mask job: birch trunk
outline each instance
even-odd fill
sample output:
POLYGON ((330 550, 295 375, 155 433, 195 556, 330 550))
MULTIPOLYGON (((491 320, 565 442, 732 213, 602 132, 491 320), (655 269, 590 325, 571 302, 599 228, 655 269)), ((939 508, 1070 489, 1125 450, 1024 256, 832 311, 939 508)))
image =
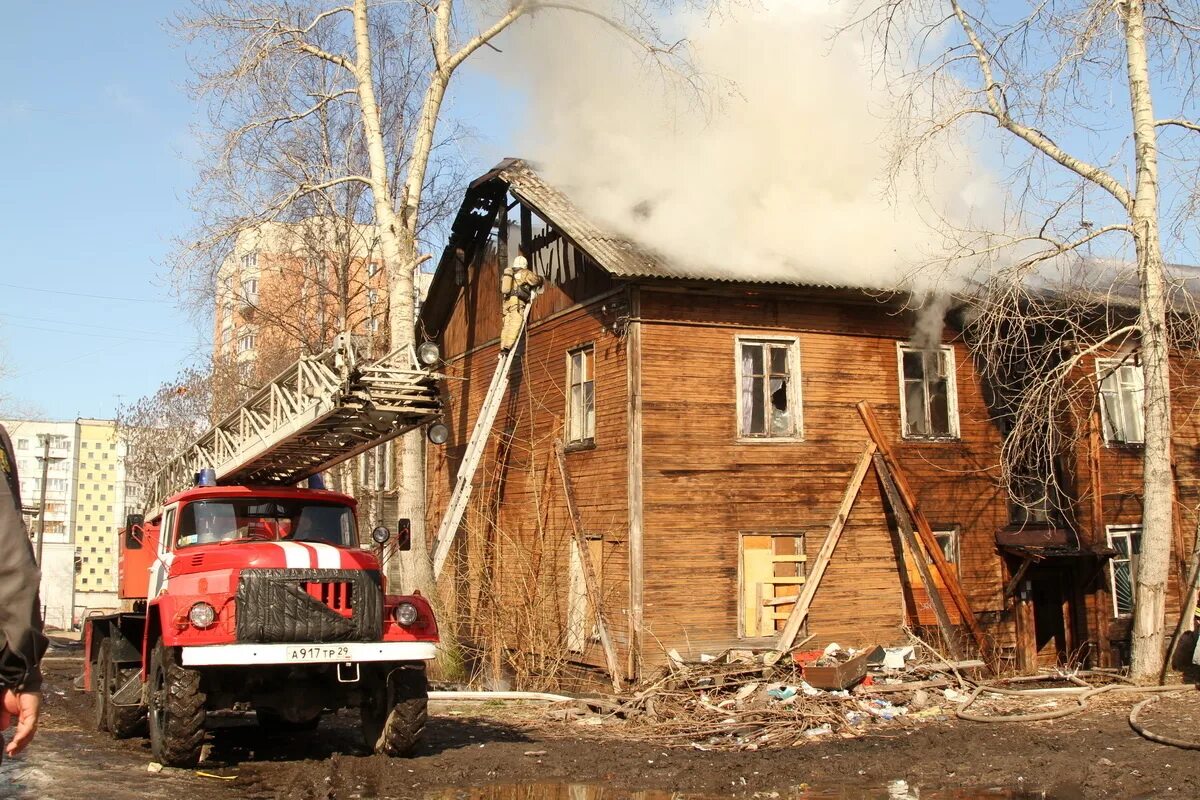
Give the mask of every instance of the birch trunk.
POLYGON ((1171 416, 1164 264, 1161 250, 1159 225, 1157 143, 1146 45, 1145 10, 1142 0, 1127 0, 1123 8, 1134 144, 1136 188, 1130 212, 1134 230, 1140 288, 1141 357, 1144 375, 1143 524, 1141 557, 1137 571, 1130 674, 1136 682, 1156 682, 1163 663, 1165 604, 1173 525, 1174 485, 1170 462, 1171 416))
MULTIPOLYGON (((402 366, 412 366, 414 331, 413 272, 415 264, 414 237, 401 221, 392 204, 387 160, 372 72, 372 56, 366 0, 355 0, 353 7, 355 45, 355 73, 365 141, 367 147, 373 204, 379 232, 382 261, 388 274, 390 349, 397 352, 402 366)), ((412 549, 405 561, 408 568, 390 576, 404 592, 418 590, 430 597, 434 596, 434 583, 425 532, 425 495, 423 438, 420 431, 413 431, 402 437, 398 497, 400 516, 412 520, 412 549)))

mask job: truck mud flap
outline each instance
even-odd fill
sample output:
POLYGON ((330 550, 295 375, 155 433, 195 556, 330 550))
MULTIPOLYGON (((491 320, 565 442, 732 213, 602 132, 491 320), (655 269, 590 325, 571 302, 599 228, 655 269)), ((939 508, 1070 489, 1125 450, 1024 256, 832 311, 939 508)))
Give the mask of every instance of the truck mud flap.
POLYGON ((142 684, 139 672, 134 671, 127 681, 114 694, 110 701, 114 705, 120 707, 133 707, 142 705, 142 684))
POLYGON ((378 573, 373 571, 304 569, 248 569, 241 572, 237 594, 236 630, 238 641, 263 643, 357 641, 375 641, 382 635, 382 591, 378 573))

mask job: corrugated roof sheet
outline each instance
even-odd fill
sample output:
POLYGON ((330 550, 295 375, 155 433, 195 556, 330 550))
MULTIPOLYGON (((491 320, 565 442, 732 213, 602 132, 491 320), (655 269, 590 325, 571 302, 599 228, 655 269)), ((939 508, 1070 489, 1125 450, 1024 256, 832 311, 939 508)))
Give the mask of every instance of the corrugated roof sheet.
POLYGON ((585 216, 565 194, 547 182, 525 161, 513 160, 499 170, 498 176, 509 184, 510 191, 540 211, 549 222, 600 263, 602 267, 614 275, 623 277, 682 276, 672 271, 658 258, 623 238, 604 232, 585 216))

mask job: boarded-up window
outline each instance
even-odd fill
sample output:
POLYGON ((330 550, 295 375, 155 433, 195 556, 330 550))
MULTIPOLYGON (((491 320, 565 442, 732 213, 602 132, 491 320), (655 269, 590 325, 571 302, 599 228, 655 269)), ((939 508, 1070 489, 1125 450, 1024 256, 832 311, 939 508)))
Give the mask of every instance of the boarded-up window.
POLYGON ((954 375, 954 351, 949 345, 930 349, 916 348, 901 344, 898 350, 901 390, 900 403, 904 437, 909 438, 955 438, 959 435, 958 425, 956 387, 954 375))
MULTIPOLYGON (((598 639, 598 632, 588 598, 586 581, 584 573, 584 565, 577 543, 572 538, 569 548, 569 562, 566 645, 568 650, 581 654, 590 640, 598 639)), ((588 556, 595 574, 597 586, 603 586, 603 540, 600 536, 587 537, 588 556)))
MULTIPOLYGON (((913 555, 905 545, 904 550, 905 572, 912 591, 912 599, 915 605, 915 616, 918 624, 936 624, 937 619, 928 595, 929 588, 925 584, 916 566, 913 555)), ((959 528, 942 525, 937 527, 932 531, 944 556, 956 575, 960 574, 959 528)), ((945 588, 945 583, 940 573, 922 548, 922 555, 925 559, 936 590, 940 591, 944 606, 952 622, 956 624, 961 622, 959 612, 945 588)))
POLYGON ((780 533, 743 533, 740 538, 739 636, 749 638, 774 636, 783 626, 795 604, 795 600, 805 579, 806 561, 803 532, 780 533))
POLYGON ((1106 443, 1140 444, 1144 442, 1144 424, 1143 413, 1144 391, 1143 372, 1140 364, 1130 359, 1097 359, 1097 371, 1100 388, 1100 403, 1104 434, 1106 443))
POLYGON ((588 443, 594 441, 595 431, 594 356, 594 347, 590 345, 568 352, 568 403, 566 425, 567 443, 588 443))
POLYGON ((802 421, 800 387, 799 345, 796 339, 748 339, 738 338, 737 347, 739 436, 743 438, 799 438, 802 434, 802 421))
POLYGON ((1110 585, 1112 596, 1114 617, 1123 617, 1132 615, 1134 606, 1137 567, 1140 557, 1142 525, 1112 525, 1107 527, 1108 545, 1118 552, 1110 561, 1110 585))

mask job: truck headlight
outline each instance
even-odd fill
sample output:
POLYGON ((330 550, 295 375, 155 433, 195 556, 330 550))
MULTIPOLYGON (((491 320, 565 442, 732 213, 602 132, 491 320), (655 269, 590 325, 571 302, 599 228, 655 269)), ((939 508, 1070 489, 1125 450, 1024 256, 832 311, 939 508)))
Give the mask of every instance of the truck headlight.
POLYGON ((193 626, 199 629, 206 629, 212 626, 216 619, 216 610, 209 604, 202 601, 194 604, 191 608, 188 615, 189 620, 193 626))
POLYGON ((398 604, 393 613, 393 616, 396 622, 405 627, 409 627, 415 624, 419 620, 420 616, 419 612, 416 606, 411 603, 403 602, 398 604))

